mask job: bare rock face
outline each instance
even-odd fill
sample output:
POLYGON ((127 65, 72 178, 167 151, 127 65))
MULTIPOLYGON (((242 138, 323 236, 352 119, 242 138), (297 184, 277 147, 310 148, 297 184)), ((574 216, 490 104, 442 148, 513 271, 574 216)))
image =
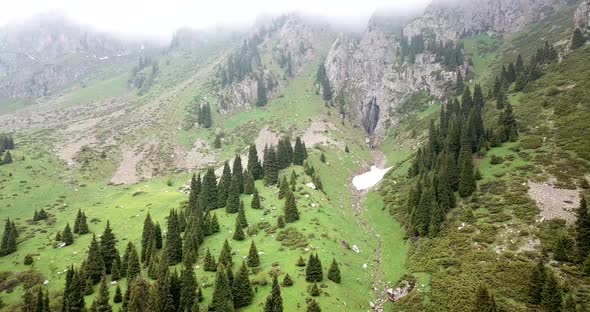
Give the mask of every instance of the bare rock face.
POLYGON ((576 10, 574 16, 574 23, 576 28, 579 28, 586 31, 590 31, 590 1, 586 0, 581 3, 576 10))
POLYGON ((432 31, 439 40, 457 40, 463 37, 485 32, 508 33, 519 31, 525 26, 532 22, 543 19, 567 3, 567 0, 469 0, 465 1, 451 0, 436 0, 428 7, 423 15, 412 22, 404 30, 405 34, 410 37, 426 30, 432 31))
POLYGON ((62 16, 51 14, 37 17, 21 23, 8 25, 0 30, 0 97, 16 98, 44 96, 79 81, 109 64, 115 64, 129 53, 128 48, 118 40, 109 36, 75 24, 62 16))
MULTIPOLYGON (((454 68, 446 68, 435 60, 435 56, 428 52, 417 55, 414 64, 400 61, 399 52, 402 32, 408 38, 421 34, 425 37, 440 40, 458 40, 464 37, 485 32, 508 33, 520 30, 529 23, 544 18, 566 4, 567 0, 435 0, 422 15, 409 22, 398 23, 394 22, 396 17, 387 18, 382 16, 371 20, 367 29, 358 39, 342 34, 335 40, 325 61, 326 73, 333 89, 333 94, 341 96, 346 104, 346 113, 348 117, 362 125, 369 138, 377 141, 384 136, 384 126, 396 124, 395 108, 409 96, 421 91, 426 91, 436 98, 441 99, 453 84, 458 70, 465 72, 468 68, 467 64, 454 68), (393 30, 391 25, 397 25, 393 30)), ((582 7, 579 14, 581 23, 587 23, 587 12, 582 7)))
POLYGON ((334 94, 341 94, 347 103, 346 112, 348 117, 360 123, 369 137, 378 137, 383 134, 382 129, 387 120, 395 118, 391 112, 408 96, 420 91, 427 91, 436 96, 443 97, 448 81, 456 79, 456 73, 445 69, 439 64, 434 62, 434 55, 427 53, 417 55, 415 63, 411 64, 406 62, 402 64, 396 51, 399 49, 399 39, 394 35, 378 27, 372 26, 362 36, 360 41, 341 34, 334 43, 325 61, 326 72, 332 86, 334 94))
POLYGON ((230 84, 219 91, 219 99, 222 113, 229 113, 254 106, 257 100, 258 81, 263 81, 269 100, 277 96, 290 79, 300 74, 307 65, 318 60, 322 48, 331 38, 331 32, 326 24, 317 23, 297 14, 288 14, 280 17, 269 26, 262 29, 258 34, 262 39, 258 47, 260 55, 270 55, 270 64, 253 64, 253 71, 245 79, 230 84))

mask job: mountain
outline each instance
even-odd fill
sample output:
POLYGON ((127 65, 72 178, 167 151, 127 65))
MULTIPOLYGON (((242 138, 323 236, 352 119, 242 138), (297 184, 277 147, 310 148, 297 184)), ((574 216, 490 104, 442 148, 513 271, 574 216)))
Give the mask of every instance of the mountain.
POLYGON ((585 311, 590 299, 590 217, 582 199, 590 199, 590 90, 590 1, 552 0, 435 0, 422 12, 376 11, 362 30, 347 31, 323 18, 297 13, 261 18, 249 28, 178 29, 165 46, 123 39, 75 23, 60 15, 43 15, 0 29, 0 215, 4 216, 0 257, 0 311, 34 310, 31 305, 47 292, 50 306, 83 310, 81 305, 142 311, 144 302, 158 310, 223 310, 258 311, 282 304, 284 310, 369 311, 585 311), (130 298, 109 300, 116 287, 130 298))

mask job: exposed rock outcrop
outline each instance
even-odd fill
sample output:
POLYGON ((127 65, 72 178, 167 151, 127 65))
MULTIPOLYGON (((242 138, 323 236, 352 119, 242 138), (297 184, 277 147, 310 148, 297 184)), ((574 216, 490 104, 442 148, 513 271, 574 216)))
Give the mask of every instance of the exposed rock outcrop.
POLYGON ((574 16, 574 24, 576 28, 579 28, 586 31, 590 31, 590 1, 586 0, 581 3, 576 10, 574 16))

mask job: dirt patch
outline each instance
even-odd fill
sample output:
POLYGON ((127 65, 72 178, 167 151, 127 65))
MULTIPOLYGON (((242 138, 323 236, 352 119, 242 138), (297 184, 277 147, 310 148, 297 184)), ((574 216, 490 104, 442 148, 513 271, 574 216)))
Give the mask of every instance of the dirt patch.
POLYGON ((259 159, 263 160, 262 159, 265 146, 276 145, 277 145, 280 138, 279 134, 276 133, 268 129, 268 127, 264 127, 266 128, 261 129, 255 141, 256 148, 258 152, 259 159))
POLYGON ((55 149, 56 154, 68 164, 68 166, 74 166, 76 163, 74 159, 76 155, 83 147, 95 145, 98 142, 95 136, 92 135, 87 137, 82 137, 65 143, 60 147, 55 149))
POLYGON ((311 147, 317 145, 329 145, 327 144, 341 145, 334 141, 329 137, 328 133, 332 131, 339 131, 333 124, 323 121, 319 120, 314 120, 306 130, 302 137, 307 147, 311 147))
POLYGON ((179 146, 175 146, 175 166, 180 169, 190 170, 203 167, 209 166, 214 164, 217 159, 216 155, 212 153, 208 147, 207 142, 199 139, 193 144, 193 147, 188 152, 183 149, 179 146))
POLYGON ((528 193, 531 198, 534 199, 541 211, 540 214, 542 220, 554 219, 558 218, 566 220, 568 223, 572 223, 576 219, 574 211, 579 207, 579 190, 574 190, 560 189, 548 184, 542 184, 528 181, 529 188, 528 193))
POLYGON ((132 184, 138 182, 142 178, 147 178, 151 177, 151 172, 142 167, 142 162, 146 156, 146 152, 150 146, 155 146, 152 144, 148 144, 148 146, 142 149, 140 148, 133 149, 127 146, 122 146, 122 158, 113 177, 111 178, 111 182, 115 184, 132 184))

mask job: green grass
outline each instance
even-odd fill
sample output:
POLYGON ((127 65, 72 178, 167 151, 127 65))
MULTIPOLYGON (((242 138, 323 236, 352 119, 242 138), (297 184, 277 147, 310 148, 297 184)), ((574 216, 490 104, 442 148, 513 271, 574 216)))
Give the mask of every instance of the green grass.
POLYGON ((61 107, 66 107, 89 104, 96 101, 124 95, 130 91, 127 86, 128 73, 124 73, 111 78, 94 81, 77 87, 53 100, 61 107))
POLYGON ((481 79, 487 75, 490 61, 494 58, 499 45, 497 38, 492 37, 487 34, 482 34, 476 36, 470 37, 463 40, 464 48, 467 55, 471 57, 473 64, 475 74, 478 79, 481 79))
POLYGON ((0 114, 11 112, 16 110, 21 109, 30 105, 34 103, 30 100, 26 99, 1 99, 0 102, 0 114))

